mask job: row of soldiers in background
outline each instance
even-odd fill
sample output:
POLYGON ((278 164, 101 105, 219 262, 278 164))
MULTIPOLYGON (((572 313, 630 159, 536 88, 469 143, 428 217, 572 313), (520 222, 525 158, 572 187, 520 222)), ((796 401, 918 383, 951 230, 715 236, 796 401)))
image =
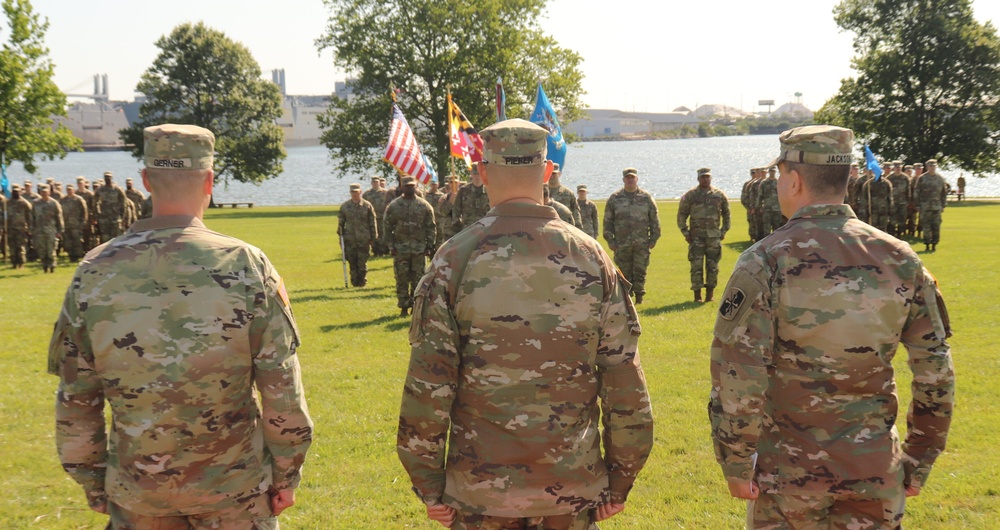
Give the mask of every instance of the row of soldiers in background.
POLYGON ((756 242, 762 239, 784 224, 788 220, 782 215, 777 192, 777 167, 759 167, 750 169, 750 179, 743 184, 741 192, 741 203, 746 210, 749 235, 752 241, 756 242))
MULTIPOLYGON (((905 165, 899 160, 884 164, 882 177, 876 180, 869 169, 860 176, 858 164, 852 164, 846 200, 861 220, 898 238, 923 236, 926 251, 935 251, 940 239, 941 214, 946 205, 946 200, 951 187, 937 171, 937 160, 931 159, 924 164, 905 165)), ((964 196, 964 177, 960 184, 964 196)))
POLYGON ((25 181, 24 187, 13 185, 10 200, 0 195, 0 205, 6 224, 0 224, 0 233, 6 241, 6 253, 13 268, 22 268, 26 262, 41 261, 44 272, 54 272, 57 256, 60 248, 65 250, 71 262, 77 262, 92 248, 119 235, 135 220, 151 216, 152 208, 150 201, 142 192, 134 188, 132 179, 126 179, 126 190, 114 183, 112 172, 105 172, 102 181, 93 181, 93 191, 84 177, 77 177, 75 185, 67 184, 63 193, 62 184, 51 179, 38 186, 38 193, 34 193, 32 181, 25 181))
MULTIPOLYGON (((383 177, 371 177, 371 188, 362 192, 360 184, 350 184, 351 199, 340 205, 338 233, 342 238, 343 255, 350 268, 350 284, 360 288, 367 284, 367 261, 371 255, 393 255, 396 281, 397 303, 404 317, 412 306, 413 293, 424 269, 424 257, 433 255, 438 245, 471 224, 485 216, 490 209, 489 199, 478 171, 478 165, 473 165, 469 182, 456 189, 452 186, 454 177, 448 177, 446 191, 441 191, 437 182, 431 182, 426 192, 416 191, 416 181, 404 176, 398 189, 387 189, 383 177)), ((579 228, 596 239, 599 228, 597 206, 588 199, 586 185, 578 186, 576 196, 560 182, 561 173, 557 163, 545 190, 547 203, 555 208, 563 220, 579 228)))

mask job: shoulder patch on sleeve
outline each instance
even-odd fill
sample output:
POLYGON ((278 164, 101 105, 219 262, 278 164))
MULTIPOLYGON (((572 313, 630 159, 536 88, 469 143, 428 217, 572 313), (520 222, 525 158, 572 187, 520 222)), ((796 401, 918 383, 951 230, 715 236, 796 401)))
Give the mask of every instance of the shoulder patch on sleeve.
POLYGON ((725 343, 731 343, 735 338, 735 334, 738 328, 743 325, 750 313, 754 302, 763 295, 763 287, 758 279, 745 269, 741 268, 734 272, 727 285, 719 310, 714 332, 716 337, 725 343))
POLYGON ((277 292, 282 303, 286 307, 290 306, 290 301, 282 278, 279 277, 278 281, 278 285, 277 292))

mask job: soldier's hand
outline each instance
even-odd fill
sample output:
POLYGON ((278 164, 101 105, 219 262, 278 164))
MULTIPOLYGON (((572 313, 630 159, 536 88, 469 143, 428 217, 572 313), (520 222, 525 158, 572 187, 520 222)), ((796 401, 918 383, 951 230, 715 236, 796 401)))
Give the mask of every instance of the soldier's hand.
POLYGON ((457 514, 456 510, 449 506, 442 504, 437 504, 433 505, 427 505, 427 514, 430 519, 438 522, 449 529, 453 524, 457 514))
POLYGON ((691 243, 692 239, 690 235, 686 235, 685 238, 686 242, 691 243))
POLYGON ((596 509, 594 521, 596 522, 601 521, 609 518, 621 512, 625 509, 625 503, 609 503, 600 505, 596 509))
POLYGON ((649 244, 649 249, 651 250, 655 247, 656 243, 657 242, 652 242, 650 243, 649 244))
POLYGON ((906 497, 914 497, 920 495, 921 488, 916 486, 908 485, 905 490, 906 497))
POLYGON ((272 512, 274 516, 278 516, 281 512, 295 504, 294 489, 280 489, 271 494, 270 499, 272 512))
POLYGON ((101 503, 94 505, 90 505, 90 509, 98 513, 104 514, 108 514, 107 503, 102 501, 101 503))
POLYGON ((731 495, 736 498, 750 500, 754 500, 758 498, 760 490, 758 485, 752 481, 746 482, 726 481, 731 495))

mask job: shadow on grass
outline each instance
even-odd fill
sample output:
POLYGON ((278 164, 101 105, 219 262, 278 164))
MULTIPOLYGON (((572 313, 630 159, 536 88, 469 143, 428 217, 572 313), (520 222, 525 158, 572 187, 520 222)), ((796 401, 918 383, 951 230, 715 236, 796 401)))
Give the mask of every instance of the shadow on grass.
POLYGON ((312 209, 300 211, 255 211, 251 208, 242 210, 229 208, 215 208, 208 210, 213 213, 213 217, 232 219, 250 218, 257 219, 298 218, 334 217, 334 212, 329 209, 323 209, 320 207, 315 207, 318 209, 312 209))
POLYGON ((726 247, 730 248, 730 249, 741 253, 748 248, 753 245, 753 241, 736 241, 724 243, 726 247))
POLYGON ((321 326, 320 331, 327 333, 347 329, 358 329, 381 325, 385 324, 385 329, 389 331, 397 331, 408 328, 410 324, 410 317, 401 317, 394 314, 386 315, 370 320, 321 326))
MULTIPOLYGON (((389 296, 388 293, 384 294, 379 292, 371 292, 364 294, 357 294, 353 291, 344 291, 342 287, 340 290, 329 294, 323 294, 300 296, 294 296, 290 297, 291 301, 297 304, 317 301, 324 302, 337 302, 345 300, 351 300, 385 298, 389 296)), ((381 290, 390 291, 387 288, 381 290)))
POLYGON ((706 304, 700 302, 690 301, 686 301, 658 307, 651 307, 640 309, 638 314, 646 316, 655 316, 663 314, 677 312, 701 307, 706 304))

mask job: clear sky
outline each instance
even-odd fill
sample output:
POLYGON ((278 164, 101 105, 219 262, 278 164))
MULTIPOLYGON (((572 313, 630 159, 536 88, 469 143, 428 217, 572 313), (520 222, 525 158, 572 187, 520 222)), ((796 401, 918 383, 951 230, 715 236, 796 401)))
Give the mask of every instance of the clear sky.
MULTIPOLYGON (((760 99, 773 99, 780 105, 801 91, 803 104, 816 111, 836 91, 842 78, 851 76, 851 34, 838 32, 831 13, 838 0, 701 0, 679 1, 649 0, 550 0, 543 28, 564 47, 577 51, 583 58, 585 101, 591 108, 610 108, 633 111, 666 112, 682 105, 690 108, 707 103, 721 103, 752 112, 760 99)), ((331 51, 317 52, 314 42, 324 31, 329 14, 321 0, 170 0, 167 4, 133 0, 31 0, 35 10, 51 22, 45 39, 56 67, 56 84, 67 93, 88 94, 92 92, 94 74, 108 74, 111 99, 131 100, 140 75, 150 66, 158 51, 153 42, 180 23, 203 21, 248 47, 269 79, 271 69, 284 68, 289 94, 329 94, 335 82, 345 80, 345 74, 333 68, 331 51)), ((1000 0, 974 0, 973 6, 978 20, 1000 23, 1000 0)))

